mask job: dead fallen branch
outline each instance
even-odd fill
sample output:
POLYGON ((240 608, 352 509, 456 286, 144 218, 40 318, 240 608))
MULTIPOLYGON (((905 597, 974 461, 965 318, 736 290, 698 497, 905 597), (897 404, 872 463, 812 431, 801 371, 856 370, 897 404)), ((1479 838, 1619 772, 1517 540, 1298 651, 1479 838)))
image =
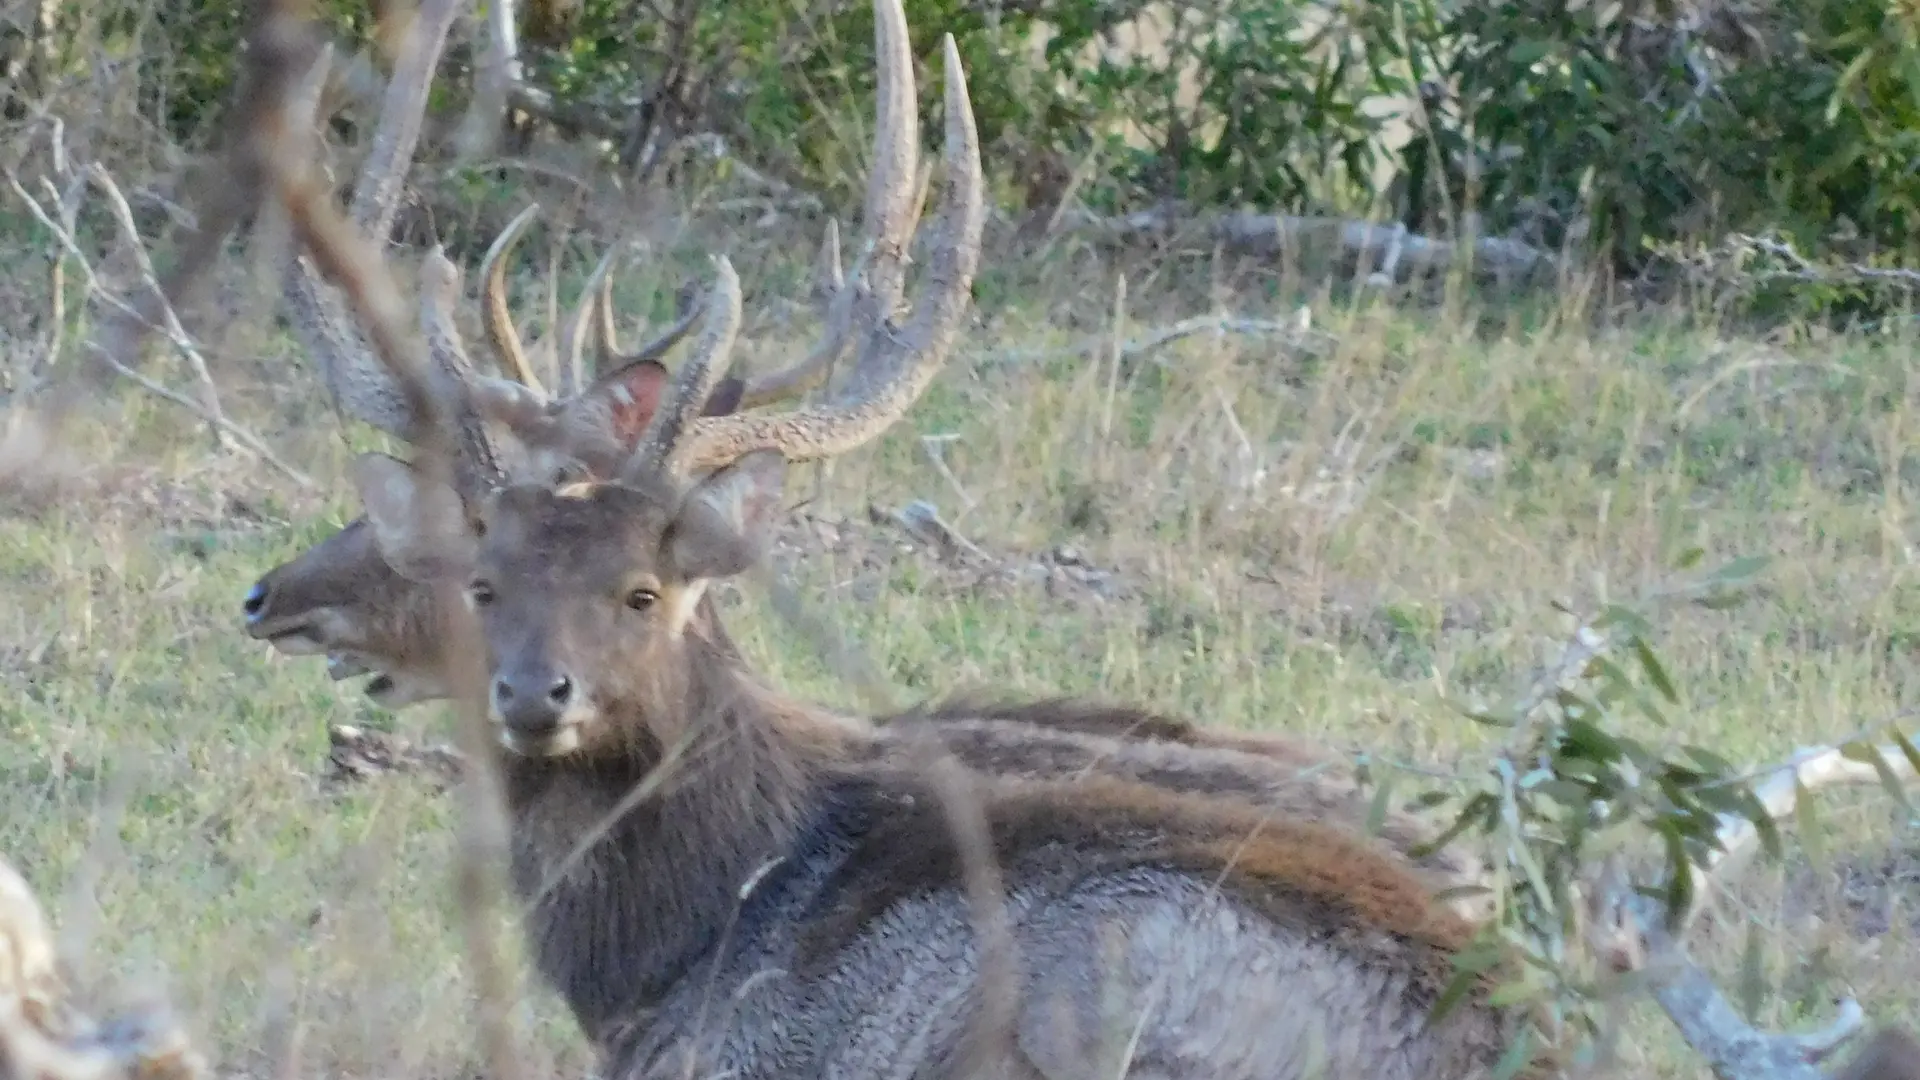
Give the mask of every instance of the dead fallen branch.
POLYGON ((1622 877, 1598 894, 1599 902, 1589 924, 1591 942, 1597 954, 1617 972, 1640 972, 1646 979, 1646 986, 1690 1046, 1705 1059, 1719 1080, 1827 1080, 1819 1066, 1861 1030, 1865 1013, 1851 997, 1838 1004, 1836 1017, 1821 1029, 1801 1034, 1768 1033, 1751 1026, 1667 929, 1660 900, 1629 890, 1622 877))
POLYGON ((465 760, 457 750, 440 744, 415 744, 399 736, 337 723, 329 728, 329 763, 324 782, 330 786, 345 785, 389 773, 424 776, 436 790, 445 790, 461 778, 465 760))
POLYGON ((1199 241, 1233 255, 1272 259, 1322 253, 1354 260, 1368 272, 1369 284, 1381 285, 1408 276, 1445 272, 1456 268, 1465 254, 1474 273, 1512 280, 1524 280, 1554 268, 1556 261, 1550 254, 1515 240, 1499 237, 1479 237, 1468 246, 1411 233, 1402 225, 1325 217, 1246 212, 1182 214, 1178 209, 1158 208, 1110 218, 1079 211, 1062 214, 1057 227, 1099 242, 1116 245, 1199 241))

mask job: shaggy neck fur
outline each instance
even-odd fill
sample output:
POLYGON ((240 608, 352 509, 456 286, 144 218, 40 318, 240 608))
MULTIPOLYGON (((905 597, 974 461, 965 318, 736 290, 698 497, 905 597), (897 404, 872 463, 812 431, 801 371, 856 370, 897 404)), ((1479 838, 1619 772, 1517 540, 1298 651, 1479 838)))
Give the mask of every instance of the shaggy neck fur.
POLYGON ((815 821, 822 775, 837 755, 831 734, 724 661, 724 648, 704 633, 686 640, 690 662, 659 666, 686 673, 684 688, 655 700, 684 702, 683 715, 655 718, 609 717, 629 738, 554 761, 503 754, 512 830, 515 887, 529 904, 528 929, 539 969, 566 998, 587 1035, 602 1043, 615 1036, 613 1022, 633 1019, 715 948, 740 911, 742 886, 757 879, 759 892, 775 885, 815 821), (661 731, 683 732, 681 749, 659 776, 649 776, 670 751, 661 731), (634 799, 643 783, 654 790, 634 799))

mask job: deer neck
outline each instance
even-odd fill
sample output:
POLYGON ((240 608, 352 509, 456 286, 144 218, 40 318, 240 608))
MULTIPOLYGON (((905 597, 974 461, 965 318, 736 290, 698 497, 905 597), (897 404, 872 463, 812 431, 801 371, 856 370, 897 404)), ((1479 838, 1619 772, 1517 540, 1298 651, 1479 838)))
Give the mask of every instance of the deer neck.
POLYGON ((742 891, 766 890, 791 869, 794 853, 816 847, 807 838, 824 827, 821 792, 850 735, 818 724, 806 711, 757 684, 736 663, 717 655, 692 666, 681 724, 677 752, 652 735, 639 736, 626 754, 550 760, 504 756, 503 769, 513 829, 513 877, 524 902, 537 966, 569 1003, 586 1033, 598 1042, 613 1037, 612 1025, 651 1005, 720 946, 729 925, 743 916, 742 891))

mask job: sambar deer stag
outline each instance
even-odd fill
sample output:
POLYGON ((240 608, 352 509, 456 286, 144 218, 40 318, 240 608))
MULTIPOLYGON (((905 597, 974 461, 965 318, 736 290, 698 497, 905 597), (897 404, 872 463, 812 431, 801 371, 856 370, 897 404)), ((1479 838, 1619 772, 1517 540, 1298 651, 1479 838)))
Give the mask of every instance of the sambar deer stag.
MULTIPOLYGON (((620 1077, 739 1076, 1463 1077, 1482 1074, 1503 1050, 1508 1019, 1477 991, 1441 1022, 1427 1022, 1470 924, 1440 907, 1404 862, 1350 828, 1277 817, 1242 799, 1191 795, 1122 780, 1034 781, 975 776, 969 782, 1004 889, 1011 981, 990 984, 964 858, 931 772, 892 758, 861 760, 856 733, 765 687, 715 637, 715 609, 699 603, 711 583, 743 573, 761 557, 787 463, 841 454, 866 444, 903 415, 942 367, 969 302, 984 215, 978 141, 956 45, 945 37, 945 171, 939 229, 921 295, 903 326, 890 318, 905 291, 905 250, 915 228, 918 137, 911 54, 900 0, 875 0, 878 116, 865 220, 874 254, 864 276, 858 355, 848 384, 827 403, 784 411, 697 416, 729 353, 740 319, 739 283, 722 257, 697 345, 629 458, 605 481, 515 484, 481 460, 452 469, 453 486, 390 456, 363 455, 355 471, 369 522, 396 571, 463 583, 482 630, 511 824, 514 884, 525 899, 534 958, 620 1077)), ((444 432, 463 453, 487 451, 465 428, 444 432)), ((414 377, 396 353, 395 376, 414 377)))
MULTIPOLYGON (((493 450, 497 465, 526 483, 610 475, 650 420, 668 375, 659 359, 690 330, 693 311, 636 354, 620 355, 613 333, 609 252, 590 273, 572 315, 556 330, 560 396, 550 396, 533 369, 507 299, 507 266, 539 208, 530 205, 507 225, 489 247, 479 270, 482 326, 494 359, 507 378, 489 378, 476 372, 454 323, 460 273, 436 248, 420 269, 422 326, 436 370, 462 384, 473 406, 508 437, 493 450), (581 389, 567 379, 589 344, 597 364, 593 381, 581 389)), ((1248 795, 1274 812, 1360 823, 1371 806, 1333 750, 1285 738, 1205 728, 1133 709, 1080 706, 947 706, 899 723, 938 735, 966 765, 1012 776, 1117 775, 1187 791, 1248 795)), ((247 633, 286 655, 323 655, 335 680, 366 676, 365 693, 383 707, 396 708, 449 696, 450 641, 430 588, 395 571, 380 550, 379 537, 361 517, 260 577, 242 603, 247 633)), ((707 415, 766 405, 816 386, 849 345, 855 290, 840 266, 838 237, 830 223, 815 290, 826 299, 825 330, 800 361, 749 380, 725 378, 706 401, 707 415)), ((350 415, 391 432, 407 426, 364 404, 402 401, 388 374, 368 359, 359 334, 340 320, 300 321, 320 297, 334 303, 332 289, 311 275, 303 257, 289 287, 294 312, 332 393, 350 415)), ((376 146, 395 146, 393 131, 408 129, 401 111, 425 101, 403 81, 429 76, 433 65, 416 61, 398 73, 375 139, 376 146)), ((1431 821, 1395 811, 1382 822, 1381 835, 1403 853, 1434 838, 1439 829, 1431 821)), ((1417 859, 1446 885, 1478 880, 1480 867, 1456 846, 1417 859)), ((370 156, 369 166, 403 170, 410 148, 370 156)), ((392 198, 399 184, 362 179, 362 186, 392 198)), ((901 740, 883 735, 867 752, 884 753, 901 740)))

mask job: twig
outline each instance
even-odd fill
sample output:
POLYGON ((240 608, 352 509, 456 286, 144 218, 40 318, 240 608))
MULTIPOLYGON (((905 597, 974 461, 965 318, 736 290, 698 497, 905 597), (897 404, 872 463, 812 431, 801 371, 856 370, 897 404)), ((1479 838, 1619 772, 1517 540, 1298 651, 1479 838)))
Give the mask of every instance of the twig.
POLYGON ((202 412, 208 417, 216 445, 223 450, 229 448, 225 430, 225 418, 219 402, 217 389, 204 358, 184 330, 171 303, 161 290, 148 252, 139 235, 131 209, 118 186, 100 163, 94 162, 87 169, 88 178, 106 194, 123 237, 132 251, 144 285, 153 292, 167 338, 177 344, 193 375, 200 385, 202 412))
POLYGON ((925 499, 915 499, 899 510, 883 509, 876 505, 869 508, 869 517, 877 523, 890 523, 917 539, 940 548, 950 558, 963 551, 985 562, 994 562, 988 553, 960 534, 949 524, 942 519, 936 507, 925 499))
MULTIPOLYGON (((158 325, 148 320, 140 307, 125 300, 105 288, 71 233, 53 218, 10 171, 6 174, 9 185, 32 213, 52 233, 66 255, 78 265, 88 291, 133 324, 160 330, 169 343, 184 355, 196 373, 205 378, 212 407, 170 389, 132 369, 99 335, 86 342, 90 353, 112 371, 150 393, 184 409, 232 439, 234 443, 308 490, 317 489, 318 485, 304 473, 280 459, 259 437, 218 411, 217 398, 212 396, 210 375, 196 346, 183 330, 141 251, 145 280, 156 299, 161 321, 158 325)), ((130 215, 123 223, 123 228, 131 225, 130 215)))
POLYGON ((937 472, 961 500, 964 506, 962 517, 977 506, 977 502, 964 487, 944 460, 943 445, 950 442, 960 439, 958 432, 920 436, 921 447, 937 472))

